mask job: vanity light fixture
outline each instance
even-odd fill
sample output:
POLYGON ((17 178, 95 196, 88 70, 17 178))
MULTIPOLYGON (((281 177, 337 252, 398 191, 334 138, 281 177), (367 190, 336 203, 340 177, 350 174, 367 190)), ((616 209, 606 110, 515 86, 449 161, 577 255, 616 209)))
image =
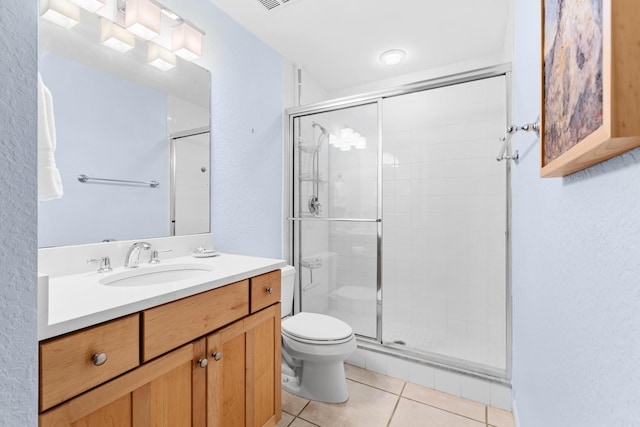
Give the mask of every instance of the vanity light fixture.
POLYGON ((80 8, 75 4, 67 0, 40 0, 40 9, 41 17, 51 22, 68 29, 72 28, 80 22, 80 8))
POLYGON ((197 29, 185 22, 183 22, 171 29, 172 35, 172 49, 175 54, 188 61, 192 61, 201 57, 202 49, 202 39, 203 33, 197 29))
POLYGON ((383 64, 388 65, 396 65, 402 62, 406 56, 406 51, 399 49, 391 49, 393 50, 388 50, 384 52, 380 55, 380 60, 383 64))
POLYGON ((367 146, 366 137, 363 136, 356 132, 351 128, 344 128, 339 130, 338 135, 330 134, 329 137, 329 144, 343 151, 349 151, 353 148, 358 149, 365 149, 367 146))
POLYGON ((366 149, 367 145, 366 138, 362 136, 359 135, 354 142, 354 148, 359 149, 366 149))
POLYGON ((127 30, 140 37, 146 40, 150 40, 156 37, 160 34, 160 19, 161 7, 150 0, 127 0, 125 12, 125 26, 127 30))
POLYGON ((181 19, 179 16, 170 10, 166 8, 162 7, 160 12, 169 18, 175 21, 180 21, 181 19))
POLYGON ((148 50, 148 60, 149 64, 163 71, 167 71, 176 67, 176 58, 175 54, 164 48, 154 43, 150 42, 148 50))
POLYGON ((135 48, 135 35, 122 27, 109 20, 104 18, 100 18, 101 26, 101 42, 106 46, 123 53, 135 48))
POLYGON ((95 12, 99 9, 105 6, 105 1, 107 0, 69 0, 73 3, 91 12, 95 12))

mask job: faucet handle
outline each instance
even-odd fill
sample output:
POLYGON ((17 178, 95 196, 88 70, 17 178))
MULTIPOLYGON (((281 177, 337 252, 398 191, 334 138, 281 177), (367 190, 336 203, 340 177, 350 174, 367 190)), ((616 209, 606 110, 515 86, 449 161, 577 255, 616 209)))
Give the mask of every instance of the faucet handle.
POLYGON ((160 263, 160 258, 159 260, 158 254, 161 253, 171 252, 173 250, 171 249, 166 249, 168 250, 163 250, 157 251, 159 250, 153 250, 150 257, 149 264, 155 264, 160 263))
POLYGON ((106 256, 99 259, 91 259, 87 260, 87 263, 100 263, 100 265, 97 271, 99 273, 111 272, 113 270, 112 269, 109 256, 106 256))

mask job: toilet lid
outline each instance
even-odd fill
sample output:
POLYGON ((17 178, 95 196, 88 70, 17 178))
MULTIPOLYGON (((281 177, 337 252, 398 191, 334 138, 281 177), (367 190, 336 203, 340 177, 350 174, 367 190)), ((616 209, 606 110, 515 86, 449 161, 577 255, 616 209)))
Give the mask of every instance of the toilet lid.
POLYGON ((302 312, 283 320, 282 325, 282 330, 291 336, 307 340, 322 341, 333 341, 348 338, 353 332, 352 328, 344 322, 336 318, 322 314, 302 312))

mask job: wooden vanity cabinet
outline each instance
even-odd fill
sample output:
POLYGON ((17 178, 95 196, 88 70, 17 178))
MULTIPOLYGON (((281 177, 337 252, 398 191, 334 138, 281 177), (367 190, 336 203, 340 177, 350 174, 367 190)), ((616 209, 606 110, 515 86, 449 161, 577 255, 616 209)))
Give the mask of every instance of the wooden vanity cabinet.
POLYGON ((192 425, 192 368, 194 356, 194 344, 188 344, 115 379, 76 397, 40 415, 39 420, 40 427, 60 427, 71 426, 75 427, 112 426, 125 427, 129 426, 142 427, 186 427, 192 425))
POLYGON ((40 344, 41 360, 41 404, 39 422, 40 427, 91 427, 96 426, 189 427, 273 427, 281 417, 280 362, 281 357, 280 314, 280 283, 278 271, 269 273, 169 303, 78 332, 49 340, 40 344), (131 355, 131 341, 135 342, 134 363, 121 368, 129 372, 105 370, 104 377, 93 375, 88 383, 81 367, 91 362, 91 352, 100 348, 101 341, 109 343, 115 355, 121 349, 114 342, 129 348, 124 354, 131 355), (80 351, 81 363, 63 363, 65 371, 56 372, 61 367, 51 363, 70 342, 90 342, 80 351), (53 394, 47 390, 58 390, 66 377, 73 378, 72 387, 53 394), (123 328, 129 331, 123 341, 123 328))
POLYGON ((281 314, 280 303, 277 303, 206 337, 207 354, 211 357, 207 370, 207 427, 273 427, 281 417, 281 400, 280 379, 281 375, 280 320, 281 314))
POLYGON ((39 364, 40 392, 39 407, 40 411, 48 409, 93 387, 103 383, 139 365, 139 314, 134 314, 43 342, 39 346, 39 364))

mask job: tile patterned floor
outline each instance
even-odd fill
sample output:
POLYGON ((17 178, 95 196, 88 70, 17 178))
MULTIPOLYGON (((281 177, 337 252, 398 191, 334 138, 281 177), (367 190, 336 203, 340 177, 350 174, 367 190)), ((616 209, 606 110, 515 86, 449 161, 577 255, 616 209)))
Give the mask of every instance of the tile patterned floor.
POLYGON ((510 412, 409 383, 350 365, 345 365, 350 398, 347 402, 340 404, 328 404, 307 400, 283 391, 282 402, 282 419, 275 427, 504 427, 514 427, 513 417, 510 412))

